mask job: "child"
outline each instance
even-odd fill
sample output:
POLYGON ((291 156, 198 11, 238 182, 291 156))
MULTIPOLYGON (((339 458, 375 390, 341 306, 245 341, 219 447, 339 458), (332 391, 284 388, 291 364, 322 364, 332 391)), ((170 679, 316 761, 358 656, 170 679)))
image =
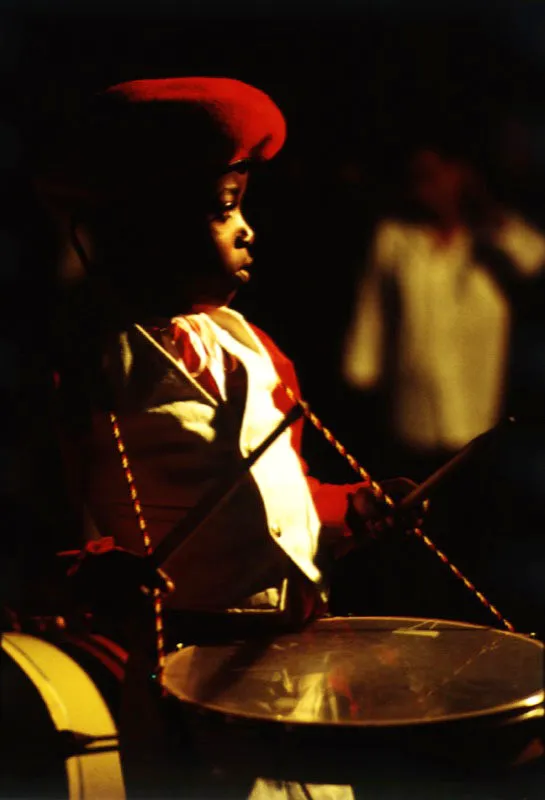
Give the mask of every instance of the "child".
MULTIPOLYGON (((272 159, 286 139, 284 117, 271 99, 257 89, 235 80, 208 78, 133 81, 104 92, 55 169, 40 178, 39 188, 56 215, 64 245, 61 263, 65 301, 57 358, 59 393, 64 402, 66 459, 76 496, 86 508, 86 538, 110 536, 125 551, 144 555, 143 518, 153 547, 218 483, 235 474, 240 464, 277 426, 299 393, 294 367, 266 335, 229 307, 236 291, 252 277, 254 233, 241 212, 251 165, 272 159), (116 422, 129 460, 124 469, 112 430, 116 422)), ((366 519, 383 511, 366 485, 329 486, 312 479, 300 457, 301 421, 281 435, 256 462, 229 501, 164 564, 175 586, 165 601, 173 620, 187 620, 188 612, 218 616, 232 608, 247 612, 276 611, 280 619, 300 624, 321 611, 327 590, 323 564, 355 544, 352 530, 362 533, 366 519)), ((105 594, 107 568, 98 566, 93 582, 105 594)))

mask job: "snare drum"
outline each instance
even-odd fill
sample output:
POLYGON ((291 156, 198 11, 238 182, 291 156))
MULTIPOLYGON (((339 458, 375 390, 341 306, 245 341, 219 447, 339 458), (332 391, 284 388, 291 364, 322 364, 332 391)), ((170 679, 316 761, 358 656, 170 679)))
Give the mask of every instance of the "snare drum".
POLYGON ((64 797, 76 800, 124 800, 125 791, 120 759, 117 724, 109 690, 123 679, 124 652, 102 637, 60 637, 58 642, 19 632, 9 632, 1 636, 1 676, 2 688, 0 724, 3 744, 3 783, 9 797, 64 797))
POLYGON ((484 775, 513 770, 518 763, 541 760, 544 711, 544 645, 530 637, 459 622, 409 618, 353 618, 323 618, 304 630, 263 639, 185 647, 167 657, 164 680, 172 705, 178 705, 186 724, 190 724, 203 757, 217 773, 250 780, 257 777, 313 783, 360 783, 378 772, 387 779, 389 773, 403 770, 437 775, 473 772, 484 775))

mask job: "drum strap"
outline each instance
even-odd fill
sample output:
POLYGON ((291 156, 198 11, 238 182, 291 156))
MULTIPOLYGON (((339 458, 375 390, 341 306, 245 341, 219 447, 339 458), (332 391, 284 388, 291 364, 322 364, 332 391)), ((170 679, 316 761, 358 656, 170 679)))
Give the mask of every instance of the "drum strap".
MULTIPOLYGON (((142 537, 146 556, 152 556, 153 549, 146 522, 129 462, 118 421, 117 416, 111 411, 110 418, 113 433, 121 460, 122 467, 129 490, 134 510, 142 537)), ((165 648, 163 602, 161 593, 159 589, 153 589, 153 603, 155 626, 155 634, 157 661, 157 679, 163 693, 162 677, 165 660, 165 648)))

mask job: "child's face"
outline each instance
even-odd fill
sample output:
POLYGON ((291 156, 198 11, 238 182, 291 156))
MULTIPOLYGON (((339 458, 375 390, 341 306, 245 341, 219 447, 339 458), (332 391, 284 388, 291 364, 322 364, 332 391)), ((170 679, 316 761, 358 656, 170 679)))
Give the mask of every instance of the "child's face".
POLYGON ((255 235, 243 216, 242 204, 248 181, 248 175, 233 171, 222 176, 216 186, 212 212, 208 216, 208 226, 212 241, 216 263, 215 275, 209 274, 206 290, 210 295, 207 300, 222 303, 228 301, 238 287, 250 280, 249 270, 253 261, 251 253, 255 235))
POLYGON ((126 206, 123 218, 116 214, 114 226, 109 221, 99 238, 102 243, 104 263, 118 265, 117 276, 118 292, 124 296, 131 287, 131 302, 137 306, 139 316, 171 316, 189 311, 197 305, 221 306, 229 303, 238 288, 250 279, 249 268, 253 262, 251 251, 254 233, 243 217, 241 207, 248 180, 248 175, 234 171, 224 175, 215 183, 211 198, 189 193, 180 204, 171 203, 171 193, 165 192, 163 202, 150 192, 145 203, 140 193, 135 193, 135 206, 126 206), (153 196, 153 206, 148 198, 153 196))

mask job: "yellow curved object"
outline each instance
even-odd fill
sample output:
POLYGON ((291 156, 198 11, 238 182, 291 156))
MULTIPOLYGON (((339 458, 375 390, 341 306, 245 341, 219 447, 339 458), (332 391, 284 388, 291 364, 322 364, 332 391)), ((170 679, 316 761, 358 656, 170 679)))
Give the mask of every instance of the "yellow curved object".
POLYGON ((84 743, 79 754, 68 757, 65 762, 68 782, 69 800, 125 800, 126 796, 119 754, 118 731, 104 699, 87 673, 71 658, 51 643, 23 633, 5 633, 1 640, 2 650, 13 659, 36 687, 48 709, 56 730, 74 733, 84 743))

